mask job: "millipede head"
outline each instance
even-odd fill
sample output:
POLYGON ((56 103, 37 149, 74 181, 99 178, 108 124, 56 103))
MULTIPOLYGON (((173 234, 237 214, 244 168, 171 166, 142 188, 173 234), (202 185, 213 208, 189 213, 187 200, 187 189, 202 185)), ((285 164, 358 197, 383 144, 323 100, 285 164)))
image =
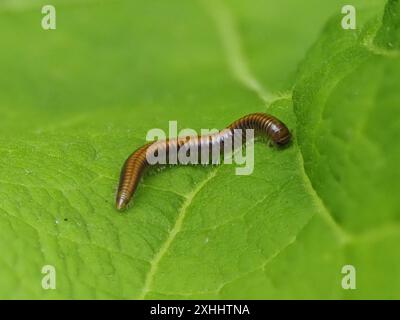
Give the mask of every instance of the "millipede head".
POLYGON ((273 129, 271 135, 271 137, 274 143, 278 146, 284 146, 288 144, 291 140, 292 136, 289 130, 283 123, 279 123, 279 125, 276 125, 272 127, 273 129))
POLYGON ((287 133, 281 136, 276 140, 275 139, 275 143, 279 146, 284 146, 288 144, 291 140, 292 136, 290 132, 288 130, 287 133))

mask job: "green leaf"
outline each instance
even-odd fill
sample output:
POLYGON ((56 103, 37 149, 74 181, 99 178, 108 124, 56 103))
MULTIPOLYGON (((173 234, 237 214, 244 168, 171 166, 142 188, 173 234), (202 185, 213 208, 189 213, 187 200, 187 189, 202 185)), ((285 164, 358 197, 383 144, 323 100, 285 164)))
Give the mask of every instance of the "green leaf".
MULTIPOLYGON (((331 214, 342 230, 345 236, 341 250, 346 262, 359 267, 357 290, 347 292, 347 296, 353 298, 398 298, 400 283, 396 266, 400 264, 400 255, 393 248, 399 240, 400 224, 400 204, 397 194, 400 187, 398 164, 400 160, 400 146, 396 142, 400 135, 400 123, 398 117, 398 105, 400 101, 400 53, 393 48, 389 51, 386 47, 379 47, 374 40, 375 34, 379 37, 393 21, 395 14, 392 10, 396 1, 390 1, 387 5, 383 21, 379 20, 372 21, 359 31, 343 31, 328 27, 324 35, 314 46, 304 63, 294 90, 293 99, 298 122, 298 139, 301 151, 304 157, 305 169, 316 191, 331 214)), ((385 37, 386 41, 396 42, 397 33, 388 33, 385 37)), ((331 26, 338 25, 340 17, 332 19, 331 26)))
POLYGON ((57 31, 43 31, 40 26, 42 1, 20 1, 0 3, 0 35, 4 49, 0 54, 1 91, 0 188, 0 298, 179 298, 341 298, 398 297, 400 283, 396 269, 400 256, 391 249, 399 239, 399 203, 394 193, 399 189, 399 172, 396 168, 400 154, 396 143, 400 128, 396 115, 400 69, 397 48, 386 48, 374 39, 384 25, 391 25, 386 14, 382 23, 383 1, 354 1, 365 9, 358 12, 356 32, 340 28, 341 1, 331 1, 327 9, 320 1, 309 0, 303 5, 294 0, 284 0, 281 8, 273 1, 155 1, 150 4, 136 1, 54 1, 57 11, 57 31), (114 209, 114 197, 121 165, 133 150, 144 143, 147 130, 154 128, 168 129, 168 120, 177 120, 180 128, 222 128, 242 115, 258 111, 267 111, 282 119, 294 132, 295 141, 288 149, 278 150, 256 142, 254 174, 247 176, 235 176, 235 166, 203 167, 175 167, 146 175, 139 187, 132 207, 122 215, 114 209), (349 293, 341 288, 341 269, 344 264, 354 264, 358 270, 357 289, 349 293), (44 290, 41 285, 43 265, 52 265, 56 268, 57 290, 44 290), (284 21, 297 21, 298 25, 284 25, 284 21), (313 42, 304 61, 299 63, 313 42))
POLYGON ((397 50, 400 48, 400 2, 397 0, 392 0, 387 3, 385 10, 385 13, 382 25, 378 33, 375 41, 379 47, 380 46, 385 47, 390 50, 392 49, 397 50))

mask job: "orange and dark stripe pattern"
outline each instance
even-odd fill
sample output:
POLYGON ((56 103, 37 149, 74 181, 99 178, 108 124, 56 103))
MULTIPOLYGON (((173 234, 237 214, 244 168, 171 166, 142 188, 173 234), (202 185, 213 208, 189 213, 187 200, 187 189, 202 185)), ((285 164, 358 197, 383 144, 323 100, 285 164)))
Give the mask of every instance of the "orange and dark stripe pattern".
POLYGON ((185 137, 180 137, 163 141, 157 141, 149 143, 139 148, 132 153, 125 162, 121 172, 119 185, 116 200, 116 208, 123 211, 127 206, 136 190, 145 169, 151 165, 147 160, 147 152, 156 153, 164 152, 169 159, 169 150, 176 150, 178 153, 181 148, 187 148, 189 151, 193 147, 199 150, 207 146, 207 150, 211 150, 213 145, 218 144, 221 150, 224 143, 228 139, 234 139, 236 133, 235 130, 240 130, 244 133, 246 129, 253 129, 256 133, 261 134, 269 138, 272 142, 278 146, 283 146, 288 144, 291 139, 291 134, 285 124, 271 115, 264 113, 253 113, 245 116, 234 122, 225 129, 218 133, 209 135, 185 137))

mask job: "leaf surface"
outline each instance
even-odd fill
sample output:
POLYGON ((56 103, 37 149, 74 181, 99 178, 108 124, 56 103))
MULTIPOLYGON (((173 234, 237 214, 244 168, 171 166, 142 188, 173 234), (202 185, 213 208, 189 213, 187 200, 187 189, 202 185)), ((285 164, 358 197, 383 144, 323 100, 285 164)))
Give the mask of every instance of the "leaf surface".
MULTIPOLYGON (((396 269, 400 256, 390 248, 399 240, 398 170, 399 150, 393 143, 399 135, 399 122, 394 116, 398 102, 399 64, 397 47, 387 48, 374 39, 387 39, 396 33, 379 34, 388 23, 382 1, 370 1, 360 13, 356 32, 340 29, 340 1, 334 1, 321 17, 321 1, 308 1, 297 28, 285 24, 272 13, 278 10, 273 1, 229 2, 154 1, 151 5, 137 1, 57 1, 57 31, 43 31, 40 26, 42 2, 17 1, 0 4, 0 35, 5 49, 0 54, 1 93, 0 222, 0 298, 281 298, 398 297, 400 282, 396 269), (247 176, 235 176, 235 166, 203 167, 174 167, 147 175, 140 185, 132 207, 123 215, 114 210, 114 197, 121 165, 133 150, 144 143, 147 131, 153 128, 168 129, 168 120, 177 120, 180 129, 222 128, 243 114, 265 110, 282 119, 294 132, 295 142, 286 150, 276 150, 261 142, 256 142, 254 174, 247 176), (348 294, 341 289, 341 266, 354 263, 360 270, 357 290, 348 294), (57 290, 42 290, 43 265, 54 265, 57 272, 57 290), (296 42, 291 30, 296 29, 296 42)), ((286 0, 282 14, 289 22, 299 15, 298 1, 286 0)))

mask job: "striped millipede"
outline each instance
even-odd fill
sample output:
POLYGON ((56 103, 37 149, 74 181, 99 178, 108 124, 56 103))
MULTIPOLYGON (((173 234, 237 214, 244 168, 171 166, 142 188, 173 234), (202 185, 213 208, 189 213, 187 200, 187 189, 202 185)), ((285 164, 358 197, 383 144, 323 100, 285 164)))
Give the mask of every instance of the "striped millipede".
POLYGON ((130 201, 138 185, 143 173, 147 167, 151 166, 146 157, 148 151, 164 152, 168 155, 170 149, 173 147, 178 150, 188 144, 193 144, 199 149, 207 143, 209 147, 215 144, 223 144, 226 139, 232 138, 238 129, 242 130, 251 129, 268 137, 272 142, 278 146, 283 146, 289 143, 291 139, 291 134, 285 124, 271 115, 263 113, 254 113, 245 116, 234 122, 219 133, 201 136, 181 137, 159 141, 151 142, 139 148, 132 153, 125 162, 121 171, 119 185, 116 200, 116 208, 119 210, 124 210, 130 201))

